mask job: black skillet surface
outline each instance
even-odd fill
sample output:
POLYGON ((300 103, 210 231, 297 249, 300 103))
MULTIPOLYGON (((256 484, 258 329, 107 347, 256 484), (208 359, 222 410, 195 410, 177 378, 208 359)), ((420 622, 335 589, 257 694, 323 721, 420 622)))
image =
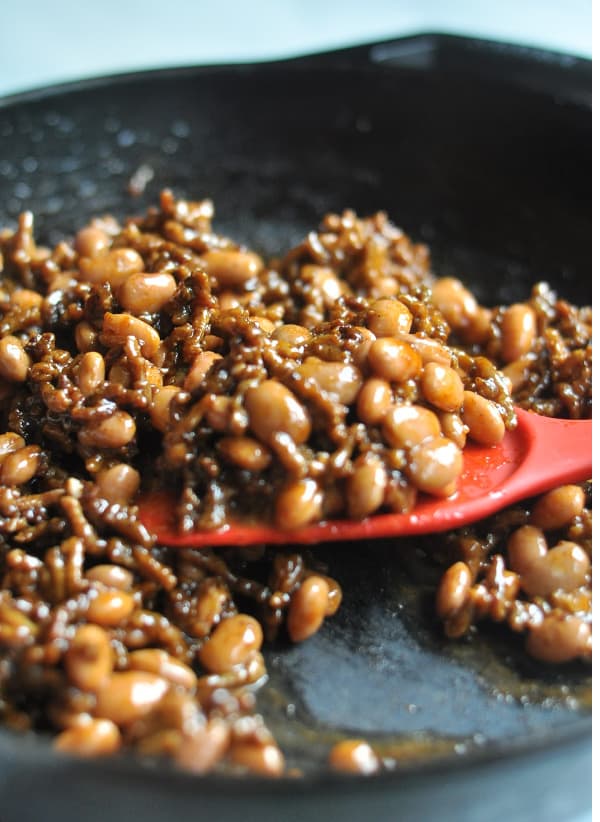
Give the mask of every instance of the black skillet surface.
MULTIPOLYGON (((167 186, 188 198, 213 197, 218 229, 274 254, 300 238, 326 211, 352 207, 363 215, 385 208, 397 224, 431 245, 436 272, 459 274, 489 303, 525 298, 532 283, 544 278, 578 304, 590 301, 591 69, 588 61, 494 43, 435 35, 427 35, 272 64, 160 71, 85 82, 12 97, 0 102, 0 225, 10 224, 25 207, 36 213, 36 235, 47 243, 71 232, 93 214, 108 212, 121 216, 142 211, 167 186), (141 196, 128 194, 128 181, 141 167, 154 175, 141 196)), ((383 541, 315 549, 345 590, 343 608, 316 637, 297 647, 281 645, 266 654, 271 678, 261 694, 261 707, 293 766, 301 766, 306 776, 272 783, 255 778, 192 777, 128 759, 89 763, 55 756, 45 738, 0 731, 0 820, 126 820, 134 816, 146 822, 210 814, 217 819, 319 819, 332 814, 347 818, 485 820, 569 819, 590 807, 590 754, 587 669, 576 665, 556 670, 535 664, 523 655, 520 641, 492 628, 458 644, 444 641, 431 615, 434 580, 409 543, 383 541), (326 752, 333 741, 348 735, 365 736, 401 762, 395 772, 370 779, 347 779, 327 773, 326 752)))

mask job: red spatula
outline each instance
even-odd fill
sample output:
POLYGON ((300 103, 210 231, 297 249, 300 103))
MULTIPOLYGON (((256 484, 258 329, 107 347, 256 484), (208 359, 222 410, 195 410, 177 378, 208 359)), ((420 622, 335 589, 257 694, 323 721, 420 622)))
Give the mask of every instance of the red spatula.
POLYGON ((543 492, 557 485, 590 479, 592 469, 592 420, 576 421, 551 419, 518 409, 518 427, 507 433, 500 444, 489 448, 468 444, 464 451, 464 470, 458 482, 458 490, 452 497, 443 499, 421 495, 412 511, 406 514, 384 513, 361 520, 328 520, 291 531, 256 523, 232 523, 217 530, 180 533, 173 519, 174 501, 170 494, 161 492, 147 495, 139 503, 140 519, 162 544, 185 547, 198 547, 224 545, 246 545, 259 543, 282 544, 306 544, 431 533, 456 528, 486 517, 514 502, 543 492))

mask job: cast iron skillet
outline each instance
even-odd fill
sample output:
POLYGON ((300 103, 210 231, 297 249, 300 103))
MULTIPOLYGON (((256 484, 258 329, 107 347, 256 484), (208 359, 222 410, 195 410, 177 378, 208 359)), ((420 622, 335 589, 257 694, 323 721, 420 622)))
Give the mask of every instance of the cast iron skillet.
MULTIPOLYGON (((121 216, 141 211, 165 185, 192 199, 210 195, 216 202, 217 228, 273 254, 300 238, 325 212, 351 206, 363 215, 385 208, 397 224, 431 245, 436 271, 465 277, 481 299, 493 304, 526 297, 532 283, 545 278, 566 297, 581 304, 589 301, 591 74, 589 61, 500 44, 438 35, 426 35, 277 63, 157 71, 82 82, 20 95, 0 101, 0 224, 11 223, 25 207, 35 212, 38 238, 51 242, 80 225, 91 215, 108 211, 121 216), (128 194, 128 180, 143 165, 154 173, 142 196, 128 194)), ((565 819, 588 809, 590 799, 589 713, 577 700, 587 694, 588 672, 579 664, 556 670, 535 664, 503 630, 484 629, 467 642, 445 642, 431 616, 435 580, 408 543, 381 542, 316 549, 346 592, 342 609, 315 638, 296 648, 282 644, 266 654, 271 680, 261 694, 261 707, 292 764, 303 768, 305 777, 271 782, 215 776, 196 778, 126 758, 90 763, 55 756, 44 737, 0 731, 0 821, 138 819, 149 822, 199 814, 219 819, 319 819, 331 814, 347 819, 515 819, 565 819), (370 779, 345 779, 327 772, 325 754, 333 741, 347 735, 364 736, 404 759, 397 771, 370 779)))

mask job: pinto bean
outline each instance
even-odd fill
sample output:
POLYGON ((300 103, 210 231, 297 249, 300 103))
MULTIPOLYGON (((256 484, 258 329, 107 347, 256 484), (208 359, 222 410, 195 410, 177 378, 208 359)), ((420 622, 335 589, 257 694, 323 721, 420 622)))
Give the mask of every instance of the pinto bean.
POLYGON ((393 396, 390 385, 387 381, 373 377, 366 380, 362 386, 357 397, 356 408, 359 419, 369 425, 375 425, 381 422, 392 405, 393 400, 393 396))
POLYGON ((444 620, 458 613, 467 601, 470 589, 473 582, 471 572, 466 563, 459 561, 450 566, 443 575, 437 590, 436 601, 436 609, 439 616, 444 620))
POLYGON ((125 591, 129 591, 133 588, 134 576, 130 571, 123 567, 111 564, 99 564, 86 571, 85 577, 93 582, 97 582, 109 588, 125 591))
POLYGON ((105 363, 102 355, 94 351, 90 351, 83 354, 78 366, 76 374, 76 382, 82 393, 86 397, 90 396, 97 392, 104 383, 105 375, 105 363))
POLYGON ((236 666, 246 663, 254 653, 260 649, 263 639, 263 633, 260 624, 253 617, 242 614, 237 614, 220 622, 206 642, 201 647, 198 654, 201 663, 209 671, 213 673, 225 673, 236 666))
POLYGON ((432 302, 437 306, 452 329, 458 330, 469 325, 477 310, 477 303, 473 295, 458 279, 450 277, 442 277, 435 282, 432 287, 432 302))
POLYGON ((503 439, 505 432, 505 426, 500 412, 494 403, 471 391, 464 391, 462 418, 469 429, 469 436, 481 445, 492 446, 497 444, 503 439))
POLYGON ((117 752, 121 746, 121 738, 118 726, 113 722, 107 719, 90 719, 89 721, 69 727, 56 737, 53 744, 55 750, 65 753, 83 757, 94 757, 111 755, 117 752))
POLYGON ((136 433, 136 425, 132 417, 125 411, 117 410, 113 415, 98 422, 91 423, 86 427, 80 430, 78 437, 81 444, 87 447, 116 449, 123 447, 132 441, 136 433))
POLYGON ((586 552, 578 544, 565 540, 559 542, 525 571, 521 572, 521 587, 532 596, 548 597, 556 590, 572 591, 585 583, 590 570, 590 561, 586 552))
POLYGON ((437 436, 425 441, 411 450, 407 468, 410 479, 419 490, 436 495, 446 496, 452 492, 452 484, 461 473, 463 464, 462 453, 453 441, 441 436, 437 436))
POLYGON ((170 424, 170 405, 175 395, 179 393, 181 389, 176 386, 168 385, 154 390, 152 394, 152 399, 149 410, 151 420, 154 427, 161 431, 165 432, 170 424))
POLYGON ((30 445, 22 448, 5 456, 0 466, 0 483, 9 486, 16 486, 24 484, 28 482, 35 476, 39 469, 42 452, 40 448, 35 445, 30 445))
POLYGON ((348 479, 346 489, 347 508, 349 516, 355 519, 363 519, 378 510, 384 502, 385 492, 387 481, 387 472, 381 460, 376 455, 365 455, 358 458, 354 464, 354 471, 348 479))
POLYGON ((126 463, 119 463, 98 473, 96 480, 96 486, 101 497, 112 503, 117 503, 121 505, 126 505, 135 497, 140 485, 140 475, 138 471, 130 465, 126 463))
POLYGON ((353 403, 361 386, 362 380, 359 370, 353 365, 340 362, 327 362, 315 357, 309 357, 298 367, 298 373, 305 378, 313 379, 321 388, 332 396, 336 401, 345 405, 349 405, 353 403))
POLYGON ((131 275, 143 271, 144 267, 143 259, 138 252, 131 248, 120 248, 111 250, 98 256, 81 258, 79 262, 80 277, 83 281, 93 283, 101 283, 108 282, 114 290, 120 287, 131 275))
POLYGON ((150 273, 141 272, 130 275, 119 288, 119 301, 125 310, 135 315, 147 313, 153 314, 161 310, 174 294, 177 288, 177 284, 173 276, 168 273, 150 273))
POLYGON ((119 726, 125 726, 145 716, 155 708, 165 695, 169 687, 168 681, 158 675, 143 671, 124 671, 114 673, 105 680, 97 692, 97 701, 95 711, 96 716, 102 718, 110 720, 119 726))
POLYGON ((436 415, 430 410, 418 405, 405 404, 403 405, 395 405, 388 411, 383 420, 382 428, 384 437, 387 443, 394 448, 411 448, 420 444, 429 438, 436 437, 440 434, 440 424, 436 415))
POLYGON ((274 777, 279 776, 283 773, 285 766, 285 761, 281 750, 273 743, 260 744, 251 740, 242 739, 234 741, 229 752, 229 757, 232 762, 246 768, 250 771, 261 775, 274 777))
POLYGON ((216 361, 221 360, 223 356, 213 351, 204 351, 197 355, 185 379, 183 387, 185 391, 192 392, 198 388, 216 361))
POLYGON ((15 452, 25 447, 25 440, 18 434, 11 432, 7 432, 7 433, 0 435, 0 461, 7 455, 15 452))
POLYGON ((207 723, 190 734, 185 734, 177 746, 174 755, 175 762, 181 769, 197 774, 204 774, 223 758, 229 745, 231 735, 229 727, 222 719, 212 718, 207 723))
POLYGON ((94 258, 100 256, 109 250, 111 240, 108 234, 101 229, 93 226, 86 226, 78 231, 75 237, 74 247, 77 252, 81 257, 94 258))
POLYGON ((323 505, 323 493, 316 481, 312 479, 301 479, 290 483, 280 492, 276 500, 275 509, 275 522, 279 527, 290 530, 302 527, 321 518, 323 505))
POLYGON ((27 379, 30 363, 30 357, 24 350, 21 342, 16 336, 8 335, 0 339, 0 377, 11 382, 23 382, 27 379))
POLYGON ((292 596, 287 617, 287 626, 290 639, 294 642, 301 642, 316 633, 320 628, 325 618, 329 605, 329 587, 322 577, 310 574, 302 583, 292 596))
POLYGON ((413 321, 413 316, 409 309, 400 301, 391 299, 378 299, 373 302, 367 313, 367 324, 369 329, 374 333, 376 337, 394 337, 401 333, 409 334, 413 321))
POLYGON ((504 361, 510 363, 526 355, 531 350, 537 334, 537 323, 535 311, 526 304, 516 303, 507 308, 502 317, 501 324, 501 354, 504 361))
POLYGON ((368 362, 375 375, 390 382, 403 382, 416 376, 421 369, 422 363, 421 357, 409 344, 390 337, 382 337, 377 339, 371 344, 368 354, 368 362))
POLYGON ((128 337, 134 337, 140 345, 143 356, 151 361, 159 350, 161 341, 159 334, 152 326, 144 321, 129 314, 115 314, 108 312, 104 315, 101 338, 106 346, 124 345, 128 337))
POLYGON ((464 397, 464 389, 462 381, 458 373, 448 366, 430 362, 424 366, 421 382, 421 386, 425 399, 434 406, 446 412, 456 411, 462 406, 464 397))
POLYGON ((65 654, 64 661, 65 670, 70 681, 80 690, 96 692, 113 671, 114 656, 109 636, 105 630, 97 625, 87 624, 78 627, 72 640, 65 654))
POLYGON ((276 380, 269 379, 254 387, 249 388, 245 396, 245 406, 249 416, 249 427, 261 441, 268 445, 273 434, 280 432, 287 433, 297 445, 303 443, 309 438, 311 427, 309 415, 304 407, 296 398, 292 392, 276 380))
POLYGON ((125 619, 131 615, 135 607, 135 600, 131 594, 120 590, 99 590, 96 596, 90 599, 87 611, 87 618, 92 622, 103 627, 115 627, 122 623, 125 619))
POLYGON ((224 437, 218 442, 218 446, 219 451, 227 461, 245 470, 256 472, 262 471, 271 463, 271 454, 261 443, 251 437, 243 436, 237 437, 224 437))
POLYGON ((533 524, 545 530, 552 530, 561 528, 566 526, 577 516, 581 515, 585 504, 585 494, 582 488, 576 485, 563 485, 548 492, 539 498, 532 510, 531 519, 533 524))
POLYGON ((520 574, 524 574, 531 570, 541 558, 546 555, 548 548, 544 534, 539 528, 529 525, 524 525, 513 532, 508 541, 507 548, 510 568, 520 574))
POLYGON ((263 262, 257 254, 233 249, 211 249, 201 256, 202 263, 208 274, 216 279, 220 287, 231 288, 242 287, 255 278, 263 268, 263 262))
POLYGON ((147 648, 130 652, 128 656, 128 666, 130 670, 145 671, 156 674, 168 681, 187 690, 191 690, 195 687, 197 678, 192 669, 162 649, 154 648, 147 648))
POLYGON ((334 745, 329 754, 329 764, 332 769, 343 772, 367 775, 377 772, 381 767, 380 761, 373 749, 365 740, 355 739, 346 739, 334 745))
POLYGON ((538 660, 549 663, 563 663, 581 656, 590 655, 591 629, 588 623, 575 616, 568 616, 562 617, 557 614, 550 614, 537 626, 533 626, 529 632, 526 643, 526 647, 529 654, 538 660))

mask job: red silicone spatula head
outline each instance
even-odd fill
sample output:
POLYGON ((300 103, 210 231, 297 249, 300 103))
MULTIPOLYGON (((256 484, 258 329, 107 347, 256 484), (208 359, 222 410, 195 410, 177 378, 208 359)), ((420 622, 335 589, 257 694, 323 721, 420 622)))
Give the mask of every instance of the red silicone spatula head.
POLYGON ((303 544, 429 533, 451 529, 485 518, 511 503, 542 492, 562 483, 582 481, 591 477, 592 463, 591 421, 556 420, 517 410, 519 424, 515 430, 507 433, 501 443, 492 447, 483 447, 470 444, 464 449, 464 470, 459 480, 457 492, 450 498, 442 499, 421 495, 414 510, 406 514, 393 513, 376 515, 363 520, 328 520, 291 531, 260 524, 232 523, 217 530, 180 533, 173 519, 174 506, 172 496, 164 492, 150 494, 141 500, 139 506, 141 521, 166 545, 188 547, 266 543, 277 544, 303 544))

